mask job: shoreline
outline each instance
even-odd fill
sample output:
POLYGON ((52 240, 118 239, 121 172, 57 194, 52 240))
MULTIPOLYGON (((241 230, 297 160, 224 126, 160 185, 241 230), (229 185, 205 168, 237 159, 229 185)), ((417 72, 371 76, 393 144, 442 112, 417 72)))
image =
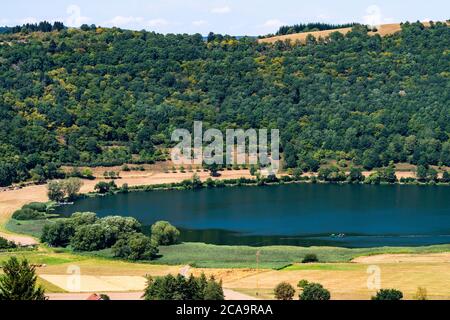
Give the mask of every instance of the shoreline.
MULTIPOLYGON (((220 181, 224 182, 224 187, 249 186, 258 186, 258 182, 255 176, 250 175, 250 170, 228 170, 220 171, 220 177, 211 177, 209 172, 202 171, 198 172, 194 171, 190 172, 145 172, 136 174, 136 172, 121 172, 121 178, 114 180, 96 177, 94 180, 87 180, 83 179, 83 184, 80 190, 80 196, 94 197, 102 195, 94 191, 95 185, 100 182, 109 182, 114 181, 120 189, 125 184, 129 184, 129 192, 146 192, 156 190, 166 190, 189 189, 179 185, 186 180, 191 180, 195 173, 203 183, 210 177, 214 182, 220 181), (240 178, 244 181, 242 183, 238 182, 240 178)), ((17 243, 24 246, 37 245, 39 242, 31 236, 15 233, 6 228, 6 224, 10 220, 13 213, 24 205, 33 202, 47 202, 47 183, 43 184, 33 185, 22 187, 16 187, 0 192, 0 236, 6 239, 17 243)), ((299 180, 282 181, 282 178, 289 176, 285 174, 277 175, 278 181, 265 183, 266 186, 308 183, 313 183, 310 179, 313 177, 317 177, 317 173, 304 173, 299 180)), ((415 173, 410 171, 396 171, 397 179, 415 177, 415 173)), ((415 183, 403 183, 399 181, 395 183, 382 183, 379 185, 406 185, 429 186, 431 184, 415 183)), ((348 182, 329 182, 316 180, 314 183, 343 185, 352 184, 348 182)), ((367 176, 375 171, 364 171, 362 175, 367 176)), ((438 183, 434 186, 449 186, 449 184, 442 184, 438 183)), ((204 183, 200 188, 208 188, 204 183)), ((120 192, 120 190, 115 190, 112 194, 120 192)), ((359 184, 364 185, 363 183, 356 183, 355 185, 359 184)), ((215 188, 218 186, 213 186, 210 188, 215 188)))

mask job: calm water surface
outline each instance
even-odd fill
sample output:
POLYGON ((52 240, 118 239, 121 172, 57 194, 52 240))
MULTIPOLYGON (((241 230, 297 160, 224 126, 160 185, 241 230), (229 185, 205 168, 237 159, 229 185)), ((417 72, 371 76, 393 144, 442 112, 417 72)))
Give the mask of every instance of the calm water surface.
POLYGON ((79 200, 73 205, 60 208, 59 212, 66 215, 79 211, 94 211, 100 216, 114 215, 133 216, 146 226, 160 220, 167 220, 182 230, 182 241, 201 242, 217 244, 275 245, 325 245, 351 247, 396 246, 413 246, 450 243, 450 187, 338 185, 293 184, 267 187, 242 187, 177 191, 139 192, 79 200))

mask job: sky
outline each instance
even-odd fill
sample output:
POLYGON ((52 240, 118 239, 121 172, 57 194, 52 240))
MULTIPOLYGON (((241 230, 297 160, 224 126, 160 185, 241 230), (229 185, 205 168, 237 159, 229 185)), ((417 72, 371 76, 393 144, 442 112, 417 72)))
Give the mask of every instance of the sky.
POLYGON ((127 29, 156 31, 162 33, 200 33, 205 35, 210 31, 217 33, 236 35, 258 35, 276 32, 279 26, 305 22, 321 22, 336 23, 359 22, 372 25, 405 21, 443 21, 449 19, 450 1, 442 0, 335 0, 273 0, 269 1, 257 0, 57 0, 21 0, 7 1, 3 0, 0 6, 0 25, 14 25, 45 20, 50 21, 63 21, 67 26, 78 27, 84 23, 107 27, 114 26, 127 29))

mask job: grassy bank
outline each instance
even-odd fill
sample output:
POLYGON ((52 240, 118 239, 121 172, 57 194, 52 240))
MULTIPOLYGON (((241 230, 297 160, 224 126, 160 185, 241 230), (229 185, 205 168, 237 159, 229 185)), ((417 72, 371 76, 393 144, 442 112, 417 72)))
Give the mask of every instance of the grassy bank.
MULTIPOLYGON (((256 253, 260 251, 259 268, 278 269, 300 262, 306 254, 315 253, 320 262, 328 263, 337 262, 347 262, 359 256, 394 253, 427 253, 450 252, 450 244, 416 247, 394 247, 360 248, 325 247, 321 246, 309 247, 285 246, 266 246, 262 247, 242 246, 228 246, 199 243, 184 243, 176 245, 159 247, 159 257, 155 260, 143 263, 166 265, 190 265, 194 267, 211 268, 257 268, 256 253)), ((65 263, 69 260, 92 258, 98 258, 110 260, 118 260, 113 257, 111 249, 107 249, 93 252, 74 252, 69 248, 63 249, 46 249, 44 255, 39 255, 38 262, 48 263, 47 258, 57 261, 62 258, 61 263, 65 263)), ((39 237, 43 226, 49 221, 47 220, 19 221, 12 219, 7 224, 8 229, 14 232, 39 237)))
MULTIPOLYGON (((313 253, 317 255, 320 262, 328 263, 337 262, 348 262, 357 257, 377 254, 400 253, 427 253, 450 252, 450 244, 419 247, 394 247, 360 248, 354 249, 334 247, 311 247, 277 246, 256 247, 244 246, 223 246, 200 243, 184 243, 179 245, 169 246, 161 246, 159 258, 148 263, 152 264, 173 265, 189 265, 200 268, 248 268, 281 269, 286 267, 291 268, 290 265, 301 261, 306 254, 313 253), (256 261, 256 253, 260 251, 259 266, 256 261)), ((104 258, 112 258, 111 249, 106 249, 101 251, 85 253, 81 254, 84 256, 92 256, 104 258)))

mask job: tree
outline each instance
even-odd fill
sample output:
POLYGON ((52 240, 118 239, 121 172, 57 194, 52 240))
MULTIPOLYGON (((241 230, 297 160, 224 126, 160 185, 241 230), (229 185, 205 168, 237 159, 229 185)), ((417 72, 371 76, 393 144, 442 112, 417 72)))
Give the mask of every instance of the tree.
POLYGON ((400 300, 403 298, 403 294, 401 291, 394 289, 380 289, 376 294, 376 295, 372 297, 372 300, 400 300))
POLYGON ((110 192, 110 191, 118 189, 114 181, 108 182, 100 181, 102 182, 97 183, 94 188, 95 191, 101 194, 105 194, 110 192))
POLYGON ((222 286, 222 282, 217 282, 212 276, 208 281, 203 273, 199 278, 197 278, 191 275, 187 280, 182 274, 175 277, 170 274, 166 276, 153 278, 151 277, 147 277, 147 285, 143 297, 147 300, 223 300, 224 298, 222 286))
POLYGON ((58 181, 50 181, 47 186, 48 192, 47 194, 49 199, 52 201, 61 202, 64 200, 65 193, 64 192, 63 185, 58 181))
POLYGON ((74 200, 77 196, 83 184, 81 180, 78 178, 69 178, 63 182, 63 189, 67 198, 70 201, 74 200))
POLYGON ((204 289, 204 295, 203 299, 206 300, 224 300, 224 294, 222 286, 222 282, 216 282, 213 276, 211 278, 204 289))
POLYGON ((105 249, 114 244, 113 242, 114 236, 111 230, 105 226, 101 224, 96 223, 91 225, 84 225, 77 228, 76 229, 75 233, 71 239, 70 243, 75 251, 93 251, 105 249))
POLYGON ((350 167, 350 172, 348 178, 349 182, 356 183, 363 182, 364 180, 365 179, 361 169, 360 168, 352 167, 351 169, 350 167))
POLYGON ((148 237, 142 234, 138 233, 133 233, 118 240, 112 247, 112 251, 115 257, 117 257, 129 260, 153 260, 156 256, 158 252, 157 246, 155 242, 148 237))
POLYGON ((172 245, 178 243, 180 234, 179 230, 166 221, 159 221, 152 225, 151 229, 151 233, 152 239, 154 239, 158 245, 172 245))
POLYGON ((275 299, 280 300, 293 300, 293 298, 295 294, 295 290, 293 286, 286 282, 281 282, 275 287, 274 291, 275 299))
POLYGON ((425 182, 427 179, 427 168, 425 166, 421 165, 417 166, 416 174, 417 180, 421 182, 425 182))
POLYGON ((450 173, 448 171, 444 171, 442 175, 442 177, 441 181, 444 183, 449 183, 450 181, 450 173))
POLYGON ((29 265, 28 261, 25 259, 20 261, 15 257, 11 257, 3 266, 4 275, 0 276, 0 300, 46 300, 44 289, 40 286, 37 286, 37 278, 34 267, 29 265))
POLYGON ((301 293, 299 295, 300 300, 329 300, 330 298, 330 292, 321 285, 322 284, 316 283, 309 283, 309 282, 305 280, 301 280, 297 286, 301 289, 301 293))
POLYGON ((212 177, 216 177, 220 176, 219 171, 218 173, 219 168, 217 164, 215 163, 209 164, 204 163, 202 167, 210 171, 210 176, 212 177))
POLYGON ((88 225, 96 223, 98 220, 96 213, 92 212, 76 212, 71 215, 70 219, 70 223, 71 223, 76 227, 84 225, 88 225))
POLYGON ((42 230, 41 241, 47 243, 51 246, 56 247, 66 247, 69 243, 75 232, 74 224, 70 221, 57 221, 56 223, 50 224, 46 224, 42 230))

